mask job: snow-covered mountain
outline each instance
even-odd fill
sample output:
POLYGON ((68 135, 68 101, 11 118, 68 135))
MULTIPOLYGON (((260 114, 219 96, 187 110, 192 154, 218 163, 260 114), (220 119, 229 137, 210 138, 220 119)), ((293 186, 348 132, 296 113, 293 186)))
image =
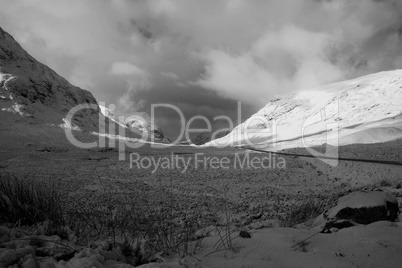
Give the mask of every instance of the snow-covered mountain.
POLYGON ((389 141, 402 137, 402 70, 397 70, 377 73, 342 82, 332 84, 313 89, 300 91, 292 95, 270 101, 267 105, 236 128, 227 136, 209 142, 205 146, 228 146, 249 145, 261 148, 273 148, 280 149, 327 144, 340 145, 359 143, 373 143, 389 141))
POLYGON ((104 116, 115 122, 121 126, 141 136, 147 137, 148 140, 159 142, 169 142, 168 138, 164 134, 161 128, 159 128, 155 122, 151 118, 147 113, 143 112, 138 112, 133 114, 129 116, 122 116, 115 114, 116 113, 103 105, 99 105, 100 110, 104 116))
POLYGON ((145 132, 150 135, 150 138, 155 141, 166 142, 170 141, 165 137, 165 136, 161 128, 157 126, 157 125, 147 113, 143 112, 139 113, 134 114, 140 119, 134 118, 130 118, 132 119, 125 120, 125 125, 132 131, 139 133, 141 136, 143 132, 145 132))

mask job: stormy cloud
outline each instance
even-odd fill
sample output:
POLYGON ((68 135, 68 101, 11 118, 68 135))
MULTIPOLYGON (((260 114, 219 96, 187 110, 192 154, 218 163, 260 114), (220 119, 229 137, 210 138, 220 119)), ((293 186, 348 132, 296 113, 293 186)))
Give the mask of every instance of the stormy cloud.
MULTIPOLYGON (((167 103, 178 106, 188 118, 198 114, 211 118, 218 115, 227 115, 237 121, 237 101, 242 101, 243 120, 276 96, 370 73, 402 67, 402 2, 397 0, 284 0, 280 1, 212 0, 137 0, 87 1, 17 0, 13 1, 1 1, 0 24, 7 31, 38 60, 48 65, 74 84, 91 91, 99 101, 116 104, 119 114, 129 114, 136 111, 150 112, 150 105, 156 103, 167 103)), ((168 136, 174 137, 177 133, 178 120, 172 111, 158 112, 158 123, 168 136)))

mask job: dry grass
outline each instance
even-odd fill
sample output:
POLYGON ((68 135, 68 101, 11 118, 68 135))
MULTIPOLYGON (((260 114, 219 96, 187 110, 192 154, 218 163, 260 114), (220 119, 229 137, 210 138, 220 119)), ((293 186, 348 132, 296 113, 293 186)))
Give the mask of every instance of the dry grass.
MULTIPOLYGON (((75 235, 73 242, 83 246, 99 241, 105 241, 113 247, 120 247, 124 253, 126 257, 136 258, 138 264, 154 261, 166 253, 173 253, 179 256, 192 255, 196 252, 205 236, 199 233, 201 229, 210 225, 214 220, 206 216, 203 206, 192 207, 193 202, 184 203, 180 200, 175 200, 174 196, 166 192, 157 199, 153 197, 131 193, 129 199, 121 194, 104 189, 96 195, 88 196, 84 199, 67 201, 60 191, 54 185, 44 181, 25 179, 2 175, 0 182, 0 222, 24 225, 49 226, 49 228, 68 226, 74 231, 75 235)), ((205 200, 198 200, 200 204, 205 203, 205 200)), ((47 232, 49 236, 55 233, 47 232)))
POLYGON ((47 181, 38 181, 27 178, 18 178, 2 173, 0 180, 0 220, 1 222, 25 225, 33 225, 47 221, 49 228, 64 225, 64 219, 62 201, 63 199, 60 193, 56 188, 54 184, 47 181))
POLYGON ((290 212, 282 221, 281 225, 284 227, 291 227, 298 224, 302 223, 315 218, 325 211, 333 204, 337 197, 331 197, 319 198, 314 196, 310 196, 307 200, 292 208, 290 212))
POLYGON ((183 257, 187 255, 192 256, 199 249, 201 242, 204 237, 199 231, 203 228, 212 224, 213 218, 203 205, 207 202, 205 197, 200 196, 195 200, 180 200, 173 194, 166 190, 160 191, 156 194, 147 192, 135 191, 125 194, 119 191, 113 191, 103 185, 96 195, 89 196, 85 199, 74 200, 67 211, 67 219, 78 238, 77 243, 84 245, 97 240, 106 241, 123 249, 125 256, 135 258, 139 264, 157 260, 167 253, 183 257))

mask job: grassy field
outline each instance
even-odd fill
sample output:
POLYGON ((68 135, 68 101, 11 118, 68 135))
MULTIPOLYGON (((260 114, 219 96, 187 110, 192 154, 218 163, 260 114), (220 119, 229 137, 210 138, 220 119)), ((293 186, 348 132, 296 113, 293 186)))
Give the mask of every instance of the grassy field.
MULTIPOLYGON (((2 182, 16 179, 37 190, 42 199, 35 202, 42 203, 45 197, 52 198, 55 190, 62 201, 52 202, 59 207, 60 214, 49 218, 63 219, 65 224, 75 231, 76 243, 84 245, 100 239, 121 243, 146 238, 148 244, 147 253, 140 254, 144 259, 155 252, 175 250, 180 254, 193 252, 197 246, 190 242, 198 241, 205 235, 199 231, 212 226, 222 232, 221 247, 230 247, 230 241, 224 240, 233 232, 283 226, 292 226, 316 217, 335 202, 338 196, 352 190, 363 189, 385 188, 394 192, 400 197, 400 176, 402 168, 397 166, 344 162, 340 162, 337 167, 331 167, 317 159, 284 156, 282 158, 235 149, 198 148, 187 146, 178 146, 160 149, 155 149, 148 145, 127 151, 125 161, 120 161, 117 149, 80 149, 66 145, 54 146, 27 144, 2 149, 0 168, 2 182), (211 161, 223 161, 229 163, 218 169, 211 161), (139 163, 130 163, 130 152, 139 163), (258 161, 265 161, 265 168, 258 168, 258 161), (170 166, 161 167, 162 161, 170 161, 170 166), (254 161, 254 165, 248 166, 247 161, 254 161)), ((360 151, 358 146, 340 148, 341 156, 400 160, 401 156, 396 148, 401 145, 401 140, 386 144, 366 146, 360 151)), ((6 186, 2 192, 10 192, 6 186)), ((300 148, 294 152, 304 153, 300 148)), ((38 218, 36 223, 44 219, 38 218)))

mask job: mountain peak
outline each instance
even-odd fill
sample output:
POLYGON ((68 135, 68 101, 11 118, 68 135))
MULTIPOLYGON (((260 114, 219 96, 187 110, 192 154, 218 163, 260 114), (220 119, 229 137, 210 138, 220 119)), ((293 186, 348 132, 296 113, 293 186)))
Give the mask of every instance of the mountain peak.
MULTIPOLYGON (((97 102, 90 92, 74 86, 47 66, 39 62, 25 51, 12 36, 0 28, 0 111, 2 118, 2 123, 9 122, 17 122, 28 121, 32 123, 61 125, 65 123, 64 119, 69 111, 78 104, 92 104, 97 106, 97 102)), ((97 128, 98 116, 98 111, 91 109, 86 109, 81 111, 75 119, 74 123, 83 129, 93 130, 97 128)))

